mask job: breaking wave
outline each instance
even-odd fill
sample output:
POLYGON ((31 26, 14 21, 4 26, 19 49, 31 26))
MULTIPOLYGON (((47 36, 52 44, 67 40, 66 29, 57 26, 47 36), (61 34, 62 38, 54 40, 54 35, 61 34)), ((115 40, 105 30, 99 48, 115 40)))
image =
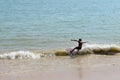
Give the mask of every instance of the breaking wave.
POLYGON ((55 56, 55 55, 51 53, 52 54, 45 54, 39 53, 35 53, 28 51, 17 51, 15 52, 5 53, 1 55, 0 54, 0 59, 40 59, 38 58, 49 56, 49 57, 54 56, 55 56))
POLYGON ((109 54, 107 55, 112 54, 120 53, 120 46, 116 45, 103 45, 94 44, 90 45, 87 45, 83 47, 83 49, 78 53, 85 54, 109 54))
MULTIPOLYGON (((20 51, 5 53, 0 55, 0 59, 40 59, 42 57, 46 57, 61 56, 65 56, 69 55, 70 51, 72 48, 69 48, 65 50, 56 50, 52 51, 42 52, 36 53, 28 51, 20 51)), ((112 55, 118 53, 120 53, 120 46, 116 45, 102 45, 96 44, 88 45, 88 44, 84 46, 78 53, 79 55, 83 55, 84 53, 84 55, 89 54, 99 54, 108 55, 112 55)), ((76 51, 73 52, 76 53, 76 51)))

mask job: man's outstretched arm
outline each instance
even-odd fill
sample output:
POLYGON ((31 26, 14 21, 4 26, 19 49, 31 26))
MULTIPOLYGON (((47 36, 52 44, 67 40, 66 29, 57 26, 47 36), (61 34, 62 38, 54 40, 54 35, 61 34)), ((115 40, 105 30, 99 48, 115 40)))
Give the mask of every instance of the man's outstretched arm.
POLYGON ((71 41, 75 41, 78 42, 78 40, 75 40, 71 39, 71 41))

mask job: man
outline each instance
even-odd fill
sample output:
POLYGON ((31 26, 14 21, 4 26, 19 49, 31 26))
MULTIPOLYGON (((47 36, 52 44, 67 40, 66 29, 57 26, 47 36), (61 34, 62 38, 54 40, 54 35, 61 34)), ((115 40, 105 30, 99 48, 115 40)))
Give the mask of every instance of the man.
POLYGON ((82 47, 83 43, 87 43, 86 42, 82 42, 82 39, 78 39, 80 40, 72 40, 70 41, 74 41, 78 42, 78 46, 74 48, 74 49, 70 51, 71 55, 72 55, 74 50, 76 49, 78 53, 79 51, 82 47))

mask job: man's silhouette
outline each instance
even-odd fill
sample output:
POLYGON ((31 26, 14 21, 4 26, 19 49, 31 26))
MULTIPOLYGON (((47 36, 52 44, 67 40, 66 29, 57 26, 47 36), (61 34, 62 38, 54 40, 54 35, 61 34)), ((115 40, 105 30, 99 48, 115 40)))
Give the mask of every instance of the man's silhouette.
POLYGON ((72 40, 70 41, 74 41, 78 42, 78 46, 71 50, 70 53, 73 54, 73 52, 76 48, 78 54, 79 51, 82 47, 83 43, 87 43, 86 42, 82 42, 82 39, 78 39, 80 40, 72 40))

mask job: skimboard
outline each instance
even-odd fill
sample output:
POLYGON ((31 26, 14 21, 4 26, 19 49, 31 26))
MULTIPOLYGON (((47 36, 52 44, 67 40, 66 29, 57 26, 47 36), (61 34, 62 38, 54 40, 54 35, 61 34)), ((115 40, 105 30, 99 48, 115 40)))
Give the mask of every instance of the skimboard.
POLYGON ((74 55, 78 53, 76 51, 70 52, 74 49, 70 48, 67 48, 66 51, 70 56, 74 56, 74 55))

